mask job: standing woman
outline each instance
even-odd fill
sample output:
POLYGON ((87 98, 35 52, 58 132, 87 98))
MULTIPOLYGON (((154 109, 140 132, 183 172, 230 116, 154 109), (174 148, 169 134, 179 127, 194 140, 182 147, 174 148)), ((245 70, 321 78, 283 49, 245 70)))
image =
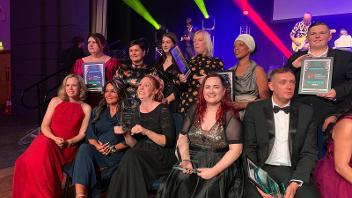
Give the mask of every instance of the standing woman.
POLYGON ((101 174, 96 172, 102 168, 106 168, 104 175, 112 175, 113 172, 117 167, 126 147, 123 136, 114 133, 114 126, 119 123, 121 103, 125 96, 125 86, 121 80, 116 79, 114 80, 108 81, 104 88, 104 97, 93 111, 88 127, 86 141, 88 142, 81 145, 75 159, 73 176, 72 177, 72 183, 75 184, 76 197, 87 197, 89 193, 90 197, 99 197, 101 188, 101 174))
MULTIPOLYGON (((107 42, 104 36, 98 33, 93 33, 89 35, 88 40, 88 51, 90 55, 81 59, 76 60, 75 64, 73 68, 73 73, 79 75, 83 77, 83 70, 84 72, 83 64, 85 63, 96 62, 102 62, 104 63, 105 71, 105 79, 106 81, 110 80, 115 76, 116 72, 120 65, 120 64, 116 58, 113 58, 105 54, 104 52, 107 45, 107 42)), ((87 94, 87 103, 94 107, 97 105, 102 97, 102 94, 98 93, 92 93, 92 92, 87 94)))
POLYGON ((121 65, 121 66, 117 72, 116 78, 122 79, 127 87, 126 92, 126 96, 131 103, 135 102, 139 103, 137 96, 137 90, 139 83, 144 76, 151 73, 152 72, 150 68, 144 63, 144 58, 148 50, 147 44, 145 40, 146 39, 141 38, 141 39, 131 41, 129 45, 129 57, 131 61, 131 65, 121 65))
POLYGON ((237 117, 237 113, 234 109, 228 97, 226 81, 219 74, 211 74, 206 76, 201 86, 197 104, 192 106, 185 117, 185 121, 180 133, 178 140, 178 151, 180 155, 180 161, 179 166, 184 170, 172 170, 165 183, 159 190, 157 197, 162 198, 208 198, 212 197, 221 198, 233 198, 242 197, 243 191, 243 172, 240 158, 242 150, 242 133, 241 124, 237 117))
POLYGON ((235 100, 233 104, 235 108, 239 113, 242 121, 246 108, 249 103, 259 99, 265 99, 269 97, 269 93, 267 76, 263 68, 250 58, 251 53, 255 50, 255 42, 252 36, 248 34, 240 34, 236 39, 234 43, 234 53, 238 61, 238 63, 233 67, 229 68, 229 70, 234 70, 235 74, 234 87, 234 96, 235 100))
POLYGON ((131 148, 127 150, 111 180, 107 196, 109 198, 121 197, 126 198, 148 198, 147 190, 151 188, 153 181, 169 173, 173 164, 177 161, 174 152, 176 135, 172 116, 167 107, 160 103, 162 96, 162 84, 156 76, 148 75, 142 79, 138 88, 138 96, 141 101, 139 108, 140 114, 139 124, 135 125, 130 132, 124 132, 120 126, 114 133, 123 133, 126 142, 131 148))
POLYGON ((183 74, 179 75, 179 78, 182 83, 186 83, 182 87, 183 91, 180 98, 180 103, 178 106, 178 110, 181 114, 185 114, 192 104, 197 100, 198 90, 204 78, 210 73, 215 71, 219 71, 223 70, 223 62, 218 58, 213 58, 213 45, 210 36, 209 32, 202 30, 200 30, 195 33, 193 42, 195 51, 197 55, 191 59, 189 63, 191 73, 187 80, 183 74))
POLYGON ((91 111, 90 106, 84 102, 86 88, 82 78, 73 74, 66 76, 58 92, 58 96, 53 98, 50 102, 43 120, 40 133, 33 141, 24 153, 16 160, 15 165, 13 181, 13 192, 12 197, 17 198, 29 198, 33 197, 40 198, 52 198, 61 197, 61 184, 63 177, 63 172, 62 167, 70 162, 74 159, 77 149, 77 143, 81 141, 85 136, 86 131, 91 111))
POLYGON ((181 74, 176 63, 171 54, 169 50, 178 45, 178 41, 177 37, 174 33, 168 32, 163 35, 162 40, 162 46, 163 54, 158 60, 155 66, 156 73, 164 82, 165 86, 163 92, 164 98, 162 103, 169 105, 169 108, 172 113, 176 113, 177 103, 178 100, 176 100, 179 96, 180 91, 179 88, 180 82, 178 76, 181 74))

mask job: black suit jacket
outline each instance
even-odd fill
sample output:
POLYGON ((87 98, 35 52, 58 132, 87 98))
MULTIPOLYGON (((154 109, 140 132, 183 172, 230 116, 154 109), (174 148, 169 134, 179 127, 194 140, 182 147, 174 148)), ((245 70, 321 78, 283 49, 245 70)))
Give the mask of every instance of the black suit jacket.
POLYGON ((290 57, 285 67, 289 67, 295 74, 296 80, 295 94, 295 98, 301 102, 313 105, 315 117, 317 122, 320 123, 329 115, 333 114, 336 110, 336 106, 343 101, 352 89, 352 53, 345 51, 334 49, 329 48, 327 56, 334 58, 333 64, 332 85, 331 83, 332 88, 336 90, 336 101, 328 100, 317 96, 311 95, 299 95, 298 92, 300 76, 301 72, 301 68, 297 68, 293 67, 292 62, 302 55, 307 54, 307 51, 301 51, 294 54, 290 57))
MULTIPOLYGON (((312 170, 316 163, 317 158, 316 137, 316 125, 313 119, 313 110, 310 106, 297 102, 291 101, 290 107, 289 134, 289 147, 291 158, 291 165, 293 172, 292 177, 286 179, 289 180, 294 179, 301 180, 305 183, 309 183, 312 170)), ((251 103, 247 106, 244 118, 244 152, 252 161, 260 166, 263 166, 268 158, 274 144, 275 136, 274 116, 271 98, 251 103)))

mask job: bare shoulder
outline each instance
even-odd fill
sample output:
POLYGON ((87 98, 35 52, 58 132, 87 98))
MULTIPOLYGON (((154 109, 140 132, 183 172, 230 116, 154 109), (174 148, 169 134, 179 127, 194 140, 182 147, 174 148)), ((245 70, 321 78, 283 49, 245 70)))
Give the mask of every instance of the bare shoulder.
POLYGON ((81 103, 82 108, 85 113, 86 114, 90 114, 91 113, 91 109, 92 110, 90 105, 86 103, 81 103))
POLYGON ((343 119, 339 121, 338 122, 335 126, 333 130, 333 138, 336 139, 346 139, 344 138, 352 139, 352 119, 343 119))
POLYGON ((263 69, 264 68, 259 65, 257 65, 255 69, 255 72, 258 74, 265 74, 265 70, 263 69))
POLYGON ((62 102, 63 100, 60 98, 56 96, 57 97, 53 97, 51 100, 49 105, 54 106, 55 106, 62 102))

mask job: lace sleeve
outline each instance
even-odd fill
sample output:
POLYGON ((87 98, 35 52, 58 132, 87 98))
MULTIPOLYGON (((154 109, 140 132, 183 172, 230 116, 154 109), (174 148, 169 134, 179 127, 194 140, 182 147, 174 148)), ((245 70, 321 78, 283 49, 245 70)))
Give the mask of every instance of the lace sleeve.
POLYGON ((242 126, 241 122, 237 119, 233 113, 229 112, 227 112, 226 117, 225 133, 226 139, 228 144, 238 144, 242 143, 242 126))
POLYGON ((190 128, 193 123, 195 114, 196 106, 197 105, 193 105, 186 114, 184 119, 182 128, 181 129, 180 134, 186 135, 188 132, 190 128))
POLYGON ((165 106, 163 106, 161 110, 160 120, 160 124, 162 131, 162 132, 166 137, 166 146, 169 147, 174 146, 176 141, 176 137, 174 121, 172 115, 169 111, 169 109, 165 106))

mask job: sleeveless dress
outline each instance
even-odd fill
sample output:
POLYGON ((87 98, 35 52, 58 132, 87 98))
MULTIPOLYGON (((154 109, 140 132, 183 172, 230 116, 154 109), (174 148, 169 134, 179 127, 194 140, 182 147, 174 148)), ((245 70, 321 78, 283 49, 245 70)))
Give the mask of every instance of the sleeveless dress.
MULTIPOLYGON (((317 164, 313 174, 315 181, 320 193, 321 198, 329 198, 333 197, 338 198, 347 198, 351 197, 352 193, 352 184, 351 184, 335 171, 334 158, 334 143, 331 139, 328 144, 328 149, 327 153, 317 164)), ((352 116, 347 116, 342 119, 350 119, 352 122, 352 116)), ((350 164, 352 168, 352 161, 351 159, 350 164)))
MULTIPOLYGON (((61 184, 63 177, 63 173, 62 166, 72 161, 77 150, 76 146, 61 149, 56 145, 54 141, 44 136, 41 132, 33 141, 24 153, 16 160, 15 164, 13 182, 13 198, 31 198, 33 197, 38 198, 61 197, 61 184)), ((72 138, 78 134, 84 117, 84 113, 82 109, 81 104, 64 101, 57 105, 54 111, 51 122, 50 127, 54 135, 66 139, 72 138)))
MULTIPOLYGON (((244 175, 242 165, 241 156, 235 162, 216 176, 208 180, 205 180, 195 174, 188 175, 177 169, 173 169, 168 177, 160 187, 157 194, 157 198, 230 198, 242 197, 244 184, 244 175)), ((241 144, 242 141, 241 124, 229 111, 226 115, 222 122, 215 123, 209 131, 204 131, 201 127, 199 121, 194 122, 192 116, 188 116, 195 113, 189 113, 186 115, 184 124, 180 133, 187 136, 189 140, 189 149, 190 159, 192 162, 193 168, 208 168, 212 167, 218 163, 229 149, 228 144, 241 144)), ((195 112, 195 105, 191 107, 189 112, 195 112)))
MULTIPOLYGON (((245 73, 241 76, 235 76, 234 79, 234 97, 235 101, 240 102, 250 102, 256 100, 259 96, 259 92, 258 87, 256 83, 256 75, 255 70, 257 66, 256 62, 252 61, 251 60, 251 64, 245 73)), ((239 111, 239 112, 241 120, 242 120, 245 112, 245 110, 244 110, 239 111)), ((238 65, 234 65, 236 66, 229 68, 229 70, 234 70, 235 73, 238 65)))

